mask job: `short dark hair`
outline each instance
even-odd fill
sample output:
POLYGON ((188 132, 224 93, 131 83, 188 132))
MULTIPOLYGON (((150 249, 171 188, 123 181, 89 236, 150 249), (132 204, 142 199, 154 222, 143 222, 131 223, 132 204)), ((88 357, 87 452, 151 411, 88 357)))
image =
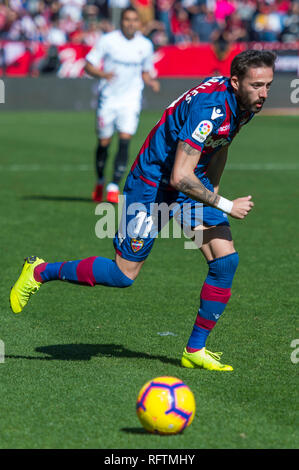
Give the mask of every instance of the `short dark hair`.
POLYGON ((247 50, 240 53, 233 58, 231 65, 231 76, 236 76, 241 79, 246 75, 248 69, 251 67, 257 68, 258 67, 271 67, 274 71, 276 56, 274 52, 266 50, 247 50))
POLYGON ((122 22, 123 18, 126 13, 126 12, 130 12, 130 11, 135 13, 139 16, 137 9, 132 6, 129 6, 127 7, 121 11, 120 22, 122 22))

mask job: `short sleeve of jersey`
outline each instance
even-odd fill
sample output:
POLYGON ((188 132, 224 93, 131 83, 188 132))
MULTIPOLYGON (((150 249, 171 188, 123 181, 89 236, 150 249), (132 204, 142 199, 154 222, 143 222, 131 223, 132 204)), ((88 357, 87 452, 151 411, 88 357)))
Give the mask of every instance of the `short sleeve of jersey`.
POLYGON ((145 72, 151 72, 153 69, 153 54, 154 52, 152 43, 148 40, 147 39, 147 44, 146 53, 144 59, 142 63, 142 71, 145 72))
POLYGON ((217 106, 218 115, 215 115, 215 107, 211 106, 205 107, 198 106, 198 109, 195 108, 189 112, 186 120, 178 136, 179 139, 186 142, 191 146, 201 151, 203 150, 206 141, 210 134, 214 132, 215 133, 225 119, 225 108, 221 106, 217 106))
POLYGON ((96 67, 100 67, 103 58, 106 52, 106 43, 105 38, 103 35, 96 43, 95 45, 89 52, 86 56, 85 59, 94 66, 96 67))

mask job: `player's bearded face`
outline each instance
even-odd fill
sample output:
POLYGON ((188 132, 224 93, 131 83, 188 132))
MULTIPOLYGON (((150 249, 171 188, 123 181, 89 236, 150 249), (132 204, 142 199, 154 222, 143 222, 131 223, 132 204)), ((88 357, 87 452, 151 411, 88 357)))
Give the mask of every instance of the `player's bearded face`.
POLYGON ((266 99, 267 99, 270 86, 273 80, 273 72, 272 68, 266 67, 260 67, 256 68, 252 67, 248 69, 248 71, 244 78, 240 79, 236 77, 232 77, 232 85, 235 91, 238 103, 241 109, 251 112, 256 113, 260 112, 266 99))
POLYGON ((124 35, 128 38, 131 39, 140 28, 140 22, 139 17, 137 13, 133 11, 127 11, 124 15, 121 22, 121 29, 124 35))

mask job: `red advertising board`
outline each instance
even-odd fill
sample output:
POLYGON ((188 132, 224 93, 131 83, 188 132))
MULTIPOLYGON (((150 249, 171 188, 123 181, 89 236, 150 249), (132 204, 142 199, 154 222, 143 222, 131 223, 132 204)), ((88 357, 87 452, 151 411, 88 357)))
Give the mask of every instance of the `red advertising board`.
MULTIPOLYGON (((11 77, 22 77, 31 75, 35 76, 39 74, 39 70, 38 66, 47 56, 49 50, 49 46, 42 43, 34 42, 0 42, 1 55, 0 56, 0 75, 4 75, 11 77)), ((83 76, 84 59, 90 48, 90 46, 72 43, 57 47, 58 56, 60 65, 57 73, 60 78, 77 78, 83 76)))
MULTIPOLYGON (((296 68, 298 61, 298 43, 283 46, 278 43, 272 44, 262 44, 250 45, 242 43, 234 44, 220 57, 213 46, 209 44, 170 45, 159 48, 155 53, 154 64, 156 75, 161 78, 191 78, 216 75, 229 75, 231 62, 234 56, 246 48, 271 48, 279 51, 282 55, 282 59, 278 64, 281 71, 289 71, 288 67, 296 68)), ((49 51, 49 45, 36 42, 0 42, 0 75, 4 74, 10 77, 39 76, 39 64, 46 58, 49 51)), ((75 78, 84 76, 84 59, 91 46, 70 43, 57 48, 59 66, 56 74, 61 78, 75 78)))
POLYGON ((209 44, 204 44, 200 45, 176 46, 166 46, 159 49, 155 55, 155 68, 159 77, 184 78, 189 78, 216 75, 229 75, 231 62, 235 55, 242 51, 245 48, 239 44, 236 44, 230 48, 221 59, 217 55, 215 49, 209 44))

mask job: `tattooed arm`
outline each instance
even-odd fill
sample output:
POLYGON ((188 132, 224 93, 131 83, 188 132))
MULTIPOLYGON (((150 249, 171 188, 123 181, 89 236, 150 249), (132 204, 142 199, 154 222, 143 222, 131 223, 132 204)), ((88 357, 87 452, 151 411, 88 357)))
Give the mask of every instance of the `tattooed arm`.
POLYGON ((179 141, 176 153, 175 161, 171 175, 170 184, 176 189, 182 192, 193 199, 214 207, 217 207, 220 198, 221 197, 207 189, 194 173, 194 170, 200 158, 201 152, 192 147, 187 142, 179 141))
MULTIPOLYGON (((233 201, 229 201, 222 197, 218 194, 207 189, 193 172, 200 158, 201 152, 197 150, 185 142, 179 141, 177 148, 174 165, 171 173, 170 184, 176 189, 182 192, 191 198, 213 207, 217 207, 226 212, 226 209, 222 208, 222 201, 231 202, 232 206, 229 212, 232 217, 239 219, 244 219, 254 205, 249 196, 238 198, 233 201)), ((219 160, 220 168, 216 171, 215 167, 213 172, 215 179, 215 181, 218 185, 223 170, 226 158, 226 153, 224 158, 219 160)))

